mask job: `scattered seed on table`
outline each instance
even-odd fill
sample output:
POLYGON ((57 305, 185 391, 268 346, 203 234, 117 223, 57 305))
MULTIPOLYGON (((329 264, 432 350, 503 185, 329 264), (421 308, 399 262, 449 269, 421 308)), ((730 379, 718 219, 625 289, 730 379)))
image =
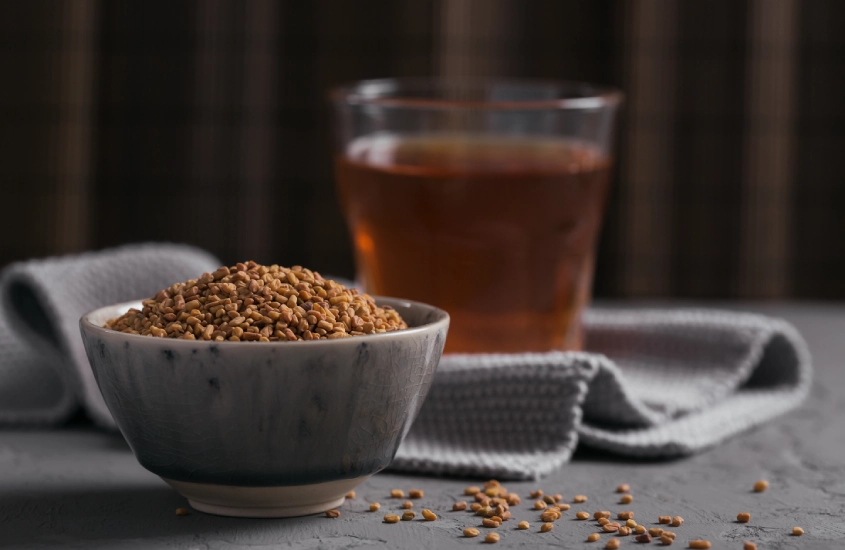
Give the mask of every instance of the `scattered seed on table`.
POLYGON ((604 517, 605 518, 609 518, 611 514, 609 511, 596 511, 593 515, 594 518, 597 519, 604 517))
POLYGON ((530 498, 535 499, 541 498, 545 495, 544 494, 543 490, 540 489, 533 491, 529 494, 530 498))
POLYGON ((556 506, 562 511, 566 511, 570 509, 570 505, 566 503, 558 503, 556 506))
POLYGON ((671 516, 659 516, 658 521, 661 524, 669 524, 673 521, 672 520, 671 516))
POLYGON ((671 545, 674 541, 675 540, 671 537, 667 537, 669 536, 662 535, 659 539, 662 544, 666 546, 671 545))
POLYGON ((598 533, 591 533, 587 538, 587 542, 595 542, 599 540, 600 540, 600 534, 598 533))
POLYGON ((576 495, 573 500, 574 503, 582 503, 587 502, 588 498, 584 495, 576 495))
POLYGON ((671 524, 673 527, 677 527, 681 526, 684 522, 683 518, 679 516, 676 516, 672 518, 671 524))
POLYGON ((620 503, 623 504, 629 504, 633 501, 633 497, 629 494, 624 494, 620 499, 620 503))
POLYGON ((473 496, 478 493, 479 493, 481 489, 479 487, 475 486, 469 486, 464 489, 464 494, 466 495, 473 496))
POLYGON ((676 538, 676 534, 674 532, 668 531, 663 531, 663 533, 659 536, 666 536, 674 540, 676 538))
POLYGON ((552 522, 560 519, 561 515, 560 513, 552 510, 549 510, 541 514, 540 519, 545 522, 552 522))
POLYGON ((350 492, 346 494, 345 498, 348 499, 353 499, 357 496, 356 495, 355 491, 350 491, 350 492))
POLYGON ((526 530, 530 528, 530 525, 528 521, 522 521, 517 525, 518 529, 522 530, 526 530))
POLYGON ((500 540, 500 536, 496 533, 489 533, 485 538, 485 542, 491 544, 496 543, 500 540))
POLYGON ((602 526, 606 525, 610 523, 610 520, 606 517, 600 517, 597 521, 598 524, 602 526))
POLYGON ((471 527, 469 528, 464 529, 463 534, 466 538, 471 538, 475 537, 479 535, 479 530, 471 527))
POLYGON ((428 509, 423 509, 421 513, 423 517, 426 521, 434 521, 438 519, 438 516, 430 510, 428 509))
POLYGON ((340 513, 338 510, 334 509, 333 510, 329 510, 325 512, 325 515, 329 518, 336 518, 340 517, 340 513))
POLYGON ((403 490, 399 489, 391 489, 390 494, 391 498, 404 498, 405 494, 403 490))
POLYGON ((518 505, 522 502, 521 501, 520 497, 515 493, 510 493, 506 498, 507 503, 512 506, 518 505))
POLYGON ((633 519, 630 519, 626 520, 626 526, 632 529, 634 529, 638 526, 637 522, 633 519))
POLYGON ((407 510, 402 514, 402 518, 400 518, 404 521, 410 521, 414 519, 416 515, 416 513, 415 512, 411 510, 407 510))
POLYGON ((554 527, 553 523, 544 523, 541 527, 541 532, 547 532, 551 531, 554 527))
POLYGON ((625 511, 617 513, 617 517, 619 519, 626 520, 633 519, 634 517, 634 512, 632 511, 625 511))
POLYGON ((182 507, 175 509, 175 514, 178 516, 184 516, 189 515, 190 511, 186 508, 180 508, 182 507))
POLYGON ((621 543, 619 539, 613 538, 609 540, 608 541, 605 546, 605 549, 610 550, 615 550, 619 548, 621 543))
POLYGON ((741 523, 746 523, 751 520, 750 519, 750 513, 746 512, 742 512, 737 515, 737 521, 741 523))
POLYGON ((477 503, 473 503, 470 505, 470 509, 474 512, 477 512, 482 506, 481 504, 476 502, 477 503))
POLYGON ((689 542, 689 549, 707 549, 711 548, 711 543, 706 540, 693 540, 689 542))
POLYGON ((646 533, 646 527, 642 525, 637 525, 634 529, 637 534, 642 534, 646 533))
POLYGON ((754 492, 762 492, 766 491, 769 485, 768 481, 764 480, 760 480, 755 483, 753 488, 754 492))
POLYGON ((489 518, 490 519, 500 524, 504 521, 502 517, 495 515, 489 518))
POLYGON ((636 536, 635 540, 638 542, 645 543, 649 543, 653 540, 651 535, 646 533, 647 534, 643 534, 636 536))
POLYGON ((463 511, 467 509, 467 503, 464 501, 454 502, 452 510, 455 511, 463 511))
POLYGON ((369 509, 372 512, 378 511, 380 508, 380 503, 376 502, 374 502, 370 504, 369 509))
POLYGON ((630 528, 626 526, 621 526, 619 527, 618 528, 618 534, 621 536, 627 536, 631 534, 631 528, 630 528))
POLYGON ((584 520, 589 519, 590 516, 588 512, 582 511, 580 511, 576 513, 576 518, 580 520, 584 520))
POLYGON ((757 546, 754 542, 746 541, 748 542, 744 542, 743 549, 744 550, 757 550, 757 546))
POLYGON ((559 494, 554 494, 553 497, 555 501, 555 502, 559 502, 563 500, 563 495, 558 493, 559 494))
POLYGON ((664 532, 663 528, 659 528, 655 527, 656 528, 649 528, 648 530, 648 534, 653 537, 657 537, 661 536, 664 532))
POLYGON ((602 530, 609 533, 618 531, 619 527, 618 525, 613 525, 609 523, 607 524, 602 526, 602 530))
POLYGON ((402 508, 407 509, 409 509, 413 508, 413 503, 410 501, 406 501, 402 503, 402 508))
POLYGON ((400 517, 397 515, 392 514, 388 514, 383 517, 385 523, 397 523, 400 521, 400 517))
POLYGON ((616 489, 616 493, 628 493, 630 490, 630 485, 626 483, 622 483, 624 484, 620 484, 616 489))
POLYGON ((508 509, 505 505, 499 504, 495 507, 495 515, 496 515, 501 517, 508 509))
POLYGON ((501 517, 503 520, 507 520, 511 519, 511 512, 508 510, 506 510, 501 516, 501 517))
POLYGON ((482 521, 482 526, 490 528, 498 528, 501 524, 500 522, 496 521, 491 518, 484 518, 482 521))
POLYGON ((483 493, 489 497, 495 497, 499 495, 499 486, 489 486, 491 487, 487 487, 484 491, 485 492, 483 493))
POLYGON ((800 536, 804 534, 804 532, 803 528, 797 526, 792 528, 792 535, 795 536, 800 536))
POLYGON ((425 493, 421 490, 417 489, 411 489, 409 492, 409 498, 416 499, 423 498, 424 494, 425 493))
POLYGON ((546 508, 547 507, 546 503, 541 500, 539 500, 535 502, 534 507, 536 510, 541 510, 546 508))
POLYGON ((477 503, 478 502, 482 503, 489 502, 490 498, 486 496, 483 492, 479 492, 474 495, 474 498, 477 503))
POLYGON ((556 501, 553 495, 543 495, 542 500, 547 504, 554 504, 557 502, 556 501))

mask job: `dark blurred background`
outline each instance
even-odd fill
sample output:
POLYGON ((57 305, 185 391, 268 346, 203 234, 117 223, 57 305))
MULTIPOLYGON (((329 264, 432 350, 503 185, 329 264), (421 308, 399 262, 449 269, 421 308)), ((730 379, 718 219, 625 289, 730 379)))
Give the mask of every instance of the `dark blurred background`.
POLYGON ((621 87, 628 96, 620 127, 618 165, 599 256, 595 294, 602 296, 671 296, 701 298, 845 298, 845 170, 845 1, 841 0, 589 0, 406 0, 332 1, 212 0, 189 2, 35 1, 0 2, 0 266, 15 260, 149 240, 185 241, 208 249, 228 263, 250 258, 263 263, 302 264, 329 273, 352 276, 353 264, 348 235, 334 195, 330 119, 324 93, 332 86, 356 79, 391 76, 464 75, 578 79, 621 87))

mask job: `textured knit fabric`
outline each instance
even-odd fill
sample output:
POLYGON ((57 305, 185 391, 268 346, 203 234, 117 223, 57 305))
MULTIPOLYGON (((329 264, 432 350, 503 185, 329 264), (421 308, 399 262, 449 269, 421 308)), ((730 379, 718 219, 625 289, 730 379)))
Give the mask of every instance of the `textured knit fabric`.
POLYGON ((567 461, 578 442, 624 455, 655 458, 685 455, 699 451, 796 407, 807 394, 811 381, 811 360, 804 341, 791 325, 781 320, 741 313, 691 310, 657 311, 598 309, 585 316, 588 353, 558 353, 511 355, 446 355, 441 362, 434 385, 416 421, 391 467, 416 472, 522 479, 538 478, 567 461))
MULTIPOLYGON (((567 461, 578 442, 620 454, 643 457, 668 457, 694 453, 795 407, 807 394, 811 379, 810 357, 803 340, 789 323, 757 315, 703 310, 593 310, 586 315, 587 352, 496 355, 445 355, 425 403, 391 467, 421 473, 525 479, 539 478, 567 461)), ((148 297, 160 289, 217 268, 218 260, 194 248, 172 245, 138 245, 71 257, 40 260, 11 265, 0 274, 0 422, 10 424, 59 423, 81 405, 99 425, 114 426, 92 376, 81 342, 77 323, 82 313, 102 305, 148 297)))
POLYGON ((113 421, 100 394, 83 348, 78 326, 81 315, 95 308, 117 302, 148 298, 160 289, 216 269, 220 264, 213 256, 193 247, 165 244, 142 244, 79 255, 35 260, 10 265, 0 273, 0 423, 17 425, 54 424, 64 421, 80 406, 100 425, 112 427, 113 421))

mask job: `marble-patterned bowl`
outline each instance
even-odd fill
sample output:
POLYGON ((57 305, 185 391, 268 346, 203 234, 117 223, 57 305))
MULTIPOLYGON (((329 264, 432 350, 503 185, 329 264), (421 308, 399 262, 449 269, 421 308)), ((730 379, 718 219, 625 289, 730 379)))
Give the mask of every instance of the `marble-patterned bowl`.
POLYGON ((340 505, 347 492, 389 464, 426 398, 446 340, 449 318, 446 312, 424 304, 397 299, 377 298, 378 303, 394 306, 411 328, 382 334, 319 341, 258 343, 194 341, 125 334, 101 327, 105 322, 141 304, 137 302, 111 305, 82 316, 80 326, 86 352, 105 402, 140 464, 163 479, 188 499, 193 508, 213 514, 250 517, 282 517, 317 513, 340 505))

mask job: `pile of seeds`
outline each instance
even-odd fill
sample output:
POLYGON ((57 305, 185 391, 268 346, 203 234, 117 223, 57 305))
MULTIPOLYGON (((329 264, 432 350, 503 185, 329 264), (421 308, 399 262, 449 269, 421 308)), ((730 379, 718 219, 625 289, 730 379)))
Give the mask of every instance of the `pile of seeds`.
POLYGON ((408 328, 396 310, 388 306, 378 306, 372 297, 321 277, 319 273, 297 266, 290 268, 260 265, 250 261, 230 267, 223 266, 216 271, 160 291, 151 299, 143 301, 143 310, 131 309, 119 318, 109 320, 104 327, 126 333, 193 340, 234 341, 287 341, 329 339, 388 332, 408 328))
MULTIPOLYGON (((512 517, 512 510, 522 502, 518 494, 510 492, 496 480, 484 482, 483 487, 471 486, 464 489, 464 495, 472 497, 473 503, 469 507, 466 501, 457 501, 452 506, 452 512, 469 510, 482 518, 479 527, 490 529, 485 536, 484 542, 494 544, 500 541, 500 535, 495 530, 512 517)), ((599 510, 592 514, 599 531, 588 535, 585 542, 599 542, 602 536, 608 534, 612 537, 606 541, 604 548, 610 550, 619 549, 622 543, 619 537, 631 536, 638 543, 649 543, 659 541, 661 547, 675 544, 676 533, 657 527, 646 528, 635 521, 633 511, 616 511, 616 521, 610 520, 613 514, 607 510, 599 510)), ((561 518, 564 512, 570 510, 570 505, 563 502, 564 498, 561 494, 548 494, 539 489, 528 494, 534 502, 529 503, 529 508, 540 515, 539 533, 550 533, 554 528, 554 523, 561 518)), ((388 514, 383 517, 384 523, 390 524, 413 521, 417 514, 409 509, 414 507, 414 503, 409 500, 400 504, 405 510, 402 515, 388 514)), ((680 528, 684 523, 683 517, 666 515, 653 518, 649 522, 680 528)), ((687 542, 689 549, 710 549, 712 544, 706 540, 694 539, 687 542)), ((618 486, 617 493, 624 493, 620 503, 625 504, 632 502, 629 484, 618 486)), ((463 537, 470 538, 478 537, 482 532, 476 527, 467 527, 462 530, 463 537)), ((436 521, 439 517, 429 509, 422 509, 422 521, 436 521)), ((392 489, 389 497, 393 499, 405 499, 405 491, 401 489, 392 489)), ((424 498, 423 490, 411 489, 407 495, 412 499, 424 498)), ((749 512, 741 512, 736 519, 742 524, 752 520, 749 512)), ((575 513, 577 520, 587 520, 592 516, 589 512, 582 510, 575 513)), ((523 531, 531 529, 531 523, 522 519, 515 529, 523 531)), ((755 492, 765 491, 769 483, 760 480, 755 486, 755 492)), ((572 499, 573 503, 582 504, 589 500, 583 495, 575 495, 572 499)), ((748 541, 743 544, 743 550, 756 550, 756 543, 748 541)), ((337 518, 341 514, 336 509, 325 512, 328 518, 337 518)), ((794 527, 790 533, 794 536, 800 536, 805 532, 801 527, 794 527)), ((369 505, 370 512, 377 512, 381 507, 380 503, 374 502, 369 505)), ((355 498, 353 491, 346 498, 355 498)))

